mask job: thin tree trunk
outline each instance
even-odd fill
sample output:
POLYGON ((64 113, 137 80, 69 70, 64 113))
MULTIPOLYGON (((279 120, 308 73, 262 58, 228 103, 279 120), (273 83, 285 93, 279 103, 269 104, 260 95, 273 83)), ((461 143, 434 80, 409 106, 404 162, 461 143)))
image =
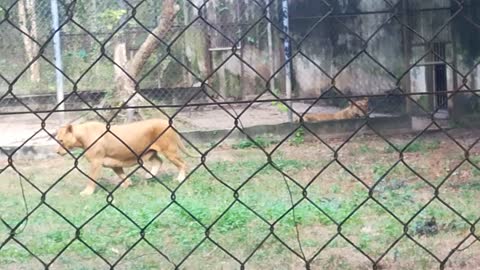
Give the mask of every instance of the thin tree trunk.
MULTIPOLYGON (((32 39, 36 39, 38 35, 37 31, 37 27, 35 7, 35 0, 18 0, 18 6, 19 26, 22 31, 28 35, 22 34, 25 51, 28 62, 31 62, 38 53, 38 47, 32 39), (30 29, 28 28, 28 22, 30 22, 30 29)), ((40 69, 39 64, 36 60, 35 62, 31 63, 29 68, 30 70, 30 78, 32 82, 40 82, 40 69)))
POLYGON ((114 51, 114 62, 118 65, 114 65, 114 70, 116 86, 117 89, 121 89, 123 86, 123 78, 125 75, 123 70, 125 70, 127 61, 126 43, 124 42, 120 42, 115 46, 114 51))
MULTIPOLYGON (((153 52, 159 47, 160 43, 159 39, 163 39, 170 30, 173 24, 175 18, 180 8, 175 4, 175 0, 163 0, 162 11, 158 26, 152 31, 153 35, 149 35, 130 61, 126 62, 125 69, 127 71, 128 75, 123 72, 120 72, 121 75, 117 78, 117 89, 120 93, 120 95, 124 102, 136 93, 136 83, 140 78, 139 76, 146 62, 153 52)), ((132 121, 136 117, 141 118, 137 110, 129 110, 127 112, 127 121, 132 121)), ((135 95, 128 103, 132 106, 140 105, 143 101, 140 95, 135 95)))
MULTIPOLYGON (((30 18, 31 27, 30 28, 30 35, 33 39, 37 40, 38 35, 37 20, 35 5, 35 0, 27 0, 26 3, 26 10, 27 14, 30 18)), ((33 63, 32 64, 30 68, 31 74, 31 80, 35 82, 39 82, 41 78, 40 75, 40 66, 38 61, 37 61, 33 63)), ((31 47, 33 56, 37 56, 39 49, 38 45, 35 42, 31 41, 31 47)))

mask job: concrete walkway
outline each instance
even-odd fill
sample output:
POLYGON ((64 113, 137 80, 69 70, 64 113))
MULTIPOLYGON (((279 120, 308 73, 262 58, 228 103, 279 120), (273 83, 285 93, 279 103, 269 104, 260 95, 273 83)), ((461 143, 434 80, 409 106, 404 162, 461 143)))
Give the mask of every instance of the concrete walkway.
MULTIPOLYGON (((58 144, 50 138, 46 132, 42 130, 42 121, 34 115, 30 114, 17 114, 19 115, 0 116, 0 147, 9 154, 23 144, 21 151, 18 151, 18 155, 33 153, 38 156, 43 156, 50 153, 54 154, 53 148, 58 144), (37 131, 38 134, 32 137, 37 131), (44 151, 44 155, 39 154, 44 151)), ((234 119, 223 110, 217 106, 210 106, 199 110, 191 109, 180 112, 175 118, 175 127, 181 132, 189 133, 198 131, 203 132, 212 132, 229 130, 234 127, 234 119)), ((250 107, 240 118, 242 127, 254 127, 280 125, 284 124, 288 122, 287 113, 281 110, 280 107, 270 103, 260 103, 250 107)), ((60 115, 51 115, 45 122, 45 129, 53 134, 64 122, 78 117, 79 113, 70 113, 65 115, 65 121, 61 120, 60 115)), ((333 112, 338 111, 339 107, 315 106, 309 111, 314 112, 333 112)), ((297 112, 303 112, 310 106, 303 103, 296 103, 292 105, 297 112)), ((237 106, 233 109, 227 106, 223 106, 233 115, 240 114, 244 108, 237 106)), ((372 117, 385 116, 378 114, 373 114, 372 117)), ((47 115, 41 115, 42 118, 47 115)))

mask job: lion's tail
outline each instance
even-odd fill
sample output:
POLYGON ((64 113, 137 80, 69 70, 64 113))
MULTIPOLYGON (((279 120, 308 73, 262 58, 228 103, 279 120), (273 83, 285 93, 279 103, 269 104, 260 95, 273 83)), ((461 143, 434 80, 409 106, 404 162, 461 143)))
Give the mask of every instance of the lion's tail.
POLYGON ((182 141, 180 136, 177 133, 176 135, 177 141, 177 145, 182 152, 187 155, 187 156, 197 158, 201 156, 194 155, 189 152, 185 147, 185 146, 182 141))

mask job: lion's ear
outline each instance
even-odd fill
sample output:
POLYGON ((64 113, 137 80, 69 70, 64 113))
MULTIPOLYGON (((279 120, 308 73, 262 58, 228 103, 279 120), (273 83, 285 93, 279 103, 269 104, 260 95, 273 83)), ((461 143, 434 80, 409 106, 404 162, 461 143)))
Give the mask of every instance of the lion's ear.
POLYGON ((71 124, 69 124, 68 126, 67 124, 66 131, 70 133, 73 131, 73 128, 71 124))

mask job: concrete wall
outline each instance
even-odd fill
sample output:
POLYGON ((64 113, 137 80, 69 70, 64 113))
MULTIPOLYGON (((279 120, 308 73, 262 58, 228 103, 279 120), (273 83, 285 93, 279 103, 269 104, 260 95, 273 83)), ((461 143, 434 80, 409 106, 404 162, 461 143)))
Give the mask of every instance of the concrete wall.
MULTIPOLYGON (((331 87, 331 80, 314 66, 311 61, 322 67, 331 78, 342 72, 335 80, 335 86, 344 93, 367 94, 377 94, 394 87, 394 81, 384 70, 365 54, 356 55, 363 49, 365 42, 388 18, 388 14, 374 14, 360 16, 329 17, 315 27, 307 39, 301 44, 301 49, 310 59, 303 57, 296 59, 294 66, 296 81, 296 88, 298 96, 317 96, 331 87), (356 58, 353 62, 349 62, 354 58, 356 58)), ((386 68, 391 71, 399 71, 402 60, 402 38, 399 26, 388 22, 368 43, 367 51, 386 68)), ((301 40, 318 19, 308 19, 302 18, 312 13, 318 16, 328 11, 328 7, 323 5, 318 1, 293 1, 291 27, 292 25, 292 33, 297 40, 301 40)), ((386 8, 381 1, 339 1, 332 3, 333 13, 343 13, 366 12, 374 10, 381 10, 386 8)))
MULTIPOLYGON (((293 94, 298 97, 317 97, 332 87, 332 78, 336 78, 333 85, 346 94, 383 94, 396 87, 396 80, 386 70, 398 77, 411 68, 408 76, 410 80, 409 89, 415 93, 423 93, 433 91, 433 86, 426 82, 431 73, 421 62, 432 61, 427 57, 412 69, 411 67, 425 54, 425 47, 417 45, 426 41, 409 32, 406 38, 403 36, 401 24, 396 20, 388 20, 391 14, 375 14, 348 16, 331 16, 317 24, 318 18, 330 11, 334 14, 350 14, 383 10, 391 8, 384 1, 370 0, 352 0, 332 1, 330 8, 317 0, 290 0, 290 22, 293 52, 302 51, 292 61, 294 79, 293 94), (367 39, 366 51, 374 60, 364 53, 357 55, 363 48, 367 39), (405 50, 404 43, 413 44, 410 49, 405 50)), ((272 71, 280 69, 284 62, 282 33, 275 28, 280 27, 280 2, 276 1, 271 5, 272 18, 276 23, 272 28, 273 54, 269 56, 266 22, 261 22, 251 28, 251 24, 263 15, 263 8, 246 0, 211 0, 202 13, 208 21, 229 38, 234 41, 243 36, 241 47, 232 58, 232 50, 212 51, 208 49, 233 45, 200 20, 184 33, 185 49, 187 64, 203 81, 212 71, 216 71, 208 82, 226 98, 239 99, 265 91, 266 83, 262 78, 270 78, 272 71), (238 22, 248 22, 249 24, 238 26, 238 22)), ((465 27, 469 24, 459 19, 454 21, 442 31, 438 32, 451 14, 449 10, 416 13, 410 13, 408 17, 398 16, 398 20, 407 20, 410 27, 427 40, 436 35, 434 42, 447 42, 446 61, 453 65, 464 66, 467 71, 480 56, 475 54, 475 44, 468 44, 479 35, 478 29, 465 27), (456 43, 457 51, 454 51, 452 40, 456 43)), ((411 0, 409 9, 445 8, 450 6, 450 0, 411 0)), ((284 84, 284 73, 282 68, 275 78, 275 89, 280 93, 285 93, 284 84)), ((474 88, 480 88, 479 71, 474 71, 469 77, 469 83, 474 88)), ((448 90, 454 90, 454 70, 448 68, 447 74, 448 90)), ((185 11, 186 23, 197 17, 198 10, 191 8, 185 11)), ((463 15, 475 16, 475 10, 467 6, 463 15)), ((204 1, 194 0, 194 4, 201 5, 204 1)), ((478 5, 477 0, 464 3, 478 5)), ((194 80, 183 80, 194 84, 199 81, 194 80)))

